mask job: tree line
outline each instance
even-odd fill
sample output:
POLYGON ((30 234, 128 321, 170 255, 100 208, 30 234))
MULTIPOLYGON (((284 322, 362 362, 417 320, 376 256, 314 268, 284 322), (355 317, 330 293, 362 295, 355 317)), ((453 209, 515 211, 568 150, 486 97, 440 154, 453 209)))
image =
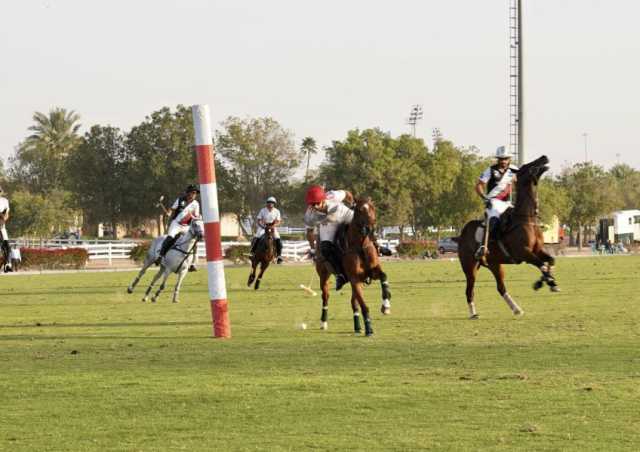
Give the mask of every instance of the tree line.
MULTIPOLYGON (((242 220, 254 217, 268 195, 275 195, 289 225, 301 226, 306 186, 314 183, 370 196, 377 204, 380 226, 407 226, 419 237, 451 228, 460 229, 467 220, 481 217, 483 206, 472 189, 479 175, 491 162, 474 147, 461 147, 441 137, 430 148, 422 139, 406 134, 396 137, 378 128, 349 130, 344 138, 333 141, 325 150, 325 159, 318 168, 310 168, 310 157, 319 151, 315 139, 306 136, 297 148, 293 133, 272 118, 247 118, 227 117, 215 133, 216 171, 221 211, 234 213, 242 220)), ((29 135, 19 144, 5 166, 0 164, 0 177, 12 203, 11 235, 47 236, 67 229, 80 216, 84 224, 126 225, 130 231, 150 219, 158 219, 161 212, 156 205, 161 194, 171 201, 189 184, 197 182, 197 169, 193 144, 193 128, 190 108, 178 104, 175 110, 164 106, 127 131, 108 125, 94 125, 80 136, 80 115, 62 108, 54 108, 47 114, 35 113, 29 135)), ((566 167, 558 175, 545 177, 539 184, 540 214, 543 222, 549 222, 554 214, 567 226, 576 240, 591 236, 598 218, 615 210, 640 207, 640 172, 626 164, 616 164, 608 170, 589 161, 566 167)))

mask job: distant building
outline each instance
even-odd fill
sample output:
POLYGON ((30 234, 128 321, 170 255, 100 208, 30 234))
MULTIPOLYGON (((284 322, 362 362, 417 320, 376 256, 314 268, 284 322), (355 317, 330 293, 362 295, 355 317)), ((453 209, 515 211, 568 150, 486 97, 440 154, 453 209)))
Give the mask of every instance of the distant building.
POLYGON ((612 242, 620 242, 625 244, 629 244, 634 241, 640 241, 640 210, 634 209, 614 212, 605 218, 599 219, 598 238, 605 243, 609 240, 612 242))

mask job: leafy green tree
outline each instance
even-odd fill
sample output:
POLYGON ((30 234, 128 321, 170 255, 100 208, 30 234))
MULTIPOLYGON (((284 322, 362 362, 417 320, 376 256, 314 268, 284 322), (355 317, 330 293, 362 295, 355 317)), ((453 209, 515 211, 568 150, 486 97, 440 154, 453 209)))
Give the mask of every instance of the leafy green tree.
POLYGON ((565 186, 558 180, 551 177, 543 177, 538 184, 538 200, 540 220, 544 224, 551 224, 553 220, 553 216, 557 216, 561 223, 568 223, 571 211, 571 200, 565 186))
POLYGON ((315 139, 311 137, 307 137, 303 139, 300 150, 301 158, 306 160, 305 181, 308 181, 310 177, 309 170, 310 172, 310 162, 311 156, 317 154, 317 145, 315 139))
POLYGON ((413 154, 424 152, 424 144, 421 140, 406 136, 398 140, 393 139, 390 135, 376 128, 361 131, 357 129, 349 131, 344 141, 335 141, 326 150, 326 159, 321 167, 319 179, 329 188, 350 190, 356 195, 366 195, 371 197, 377 205, 378 222, 379 226, 404 224, 408 224, 412 210, 411 187, 406 182, 411 176, 413 154))
POLYGON ((476 148, 472 148, 459 150, 459 170, 451 187, 440 196, 438 200, 438 210, 445 212, 440 214, 447 221, 442 225, 447 225, 459 230, 469 221, 476 219, 482 218, 484 213, 484 208, 483 204, 477 195, 474 188, 481 174, 491 163, 491 159, 484 158, 478 154, 476 148))
POLYGON ((115 230, 117 224, 123 222, 123 202, 129 191, 135 189, 131 181, 127 176, 127 169, 128 159, 124 133, 120 129, 108 126, 104 127, 95 125, 85 135, 81 144, 71 153, 67 162, 68 174, 68 185, 73 194, 75 205, 82 209, 86 221, 91 224, 104 223, 110 223, 115 230))
POLYGON ((609 173, 613 178, 618 192, 621 198, 621 208, 626 209, 640 209, 640 172, 626 164, 617 164, 610 169, 609 173))
POLYGON ((48 238, 56 233, 66 231, 69 227, 74 225, 78 214, 75 210, 71 208, 72 204, 69 192, 54 190, 45 195, 31 193, 27 191, 21 190, 12 193, 11 200, 11 217, 8 225, 12 237, 25 236, 43 238, 48 238))
POLYGON ((222 181, 220 185, 222 194, 226 200, 228 208, 242 220, 252 218, 263 204, 267 196, 272 195, 279 197, 287 191, 289 180, 300 163, 300 154, 296 151, 291 132, 285 129, 273 118, 252 118, 242 119, 235 117, 229 117, 222 124, 223 130, 217 133, 216 145, 221 164, 222 181))
POLYGON ((589 162, 576 164, 564 170, 560 177, 560 183, 565 189, 570 201, 570 209, 567 216, 568 223, 572 229, 576 229, 578 246, 581 250, 584 235, 596 222, 598 218, 620 208, 622 203, 616 190, 616 186, 611 176, 606 173, 602 167, 589 162))
POLYGON ((197 167, 194 149, 194 137, 191 110, 179 104, 173 112, 168 106, 152 113, 140 124, 132 128, 127 136, 126 145, 128 153, 128 162, 127 177, 135 183, 136 189, 128 194, 123 201, 124 212, 129 216, 153 217, 158 215, 159 211, 155 205, 162 194, 171 202, 190 183, 197 182, 197 167))
POLYGON ((16 153, 11 160, 11 176, 19 186, 37 193, 45 193, 64 188, 66 179, 65 162, 71 152, 80 144, 81 140, 78 134, 80 117, 73 111, 68 111, 63 108, 53 108, 48 115, 38 112, 33 115, 34 124, 28 129, 33 133, 17 147, 16 153))

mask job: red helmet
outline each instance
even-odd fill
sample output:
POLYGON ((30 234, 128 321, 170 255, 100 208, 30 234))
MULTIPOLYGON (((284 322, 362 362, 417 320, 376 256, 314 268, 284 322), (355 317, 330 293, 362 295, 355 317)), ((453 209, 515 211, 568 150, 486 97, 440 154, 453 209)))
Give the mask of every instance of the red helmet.
POLYGON ((325 191, 321 186, 317 185, 313 185, 308 188, 306 193, 305 200, 306 204, 309 205, 322 202, 325 198, 325 191))

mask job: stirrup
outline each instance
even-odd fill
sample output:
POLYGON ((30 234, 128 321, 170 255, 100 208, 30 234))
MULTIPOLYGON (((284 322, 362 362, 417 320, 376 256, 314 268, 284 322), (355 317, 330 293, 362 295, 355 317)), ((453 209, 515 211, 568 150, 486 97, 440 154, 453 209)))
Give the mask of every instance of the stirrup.
POLYGON ((486 246, 485 248, 485 245, 481 245, 475 253, 474 257, 478 261, 482 259, 488 254, 487 251, 488 251, 486 246))

